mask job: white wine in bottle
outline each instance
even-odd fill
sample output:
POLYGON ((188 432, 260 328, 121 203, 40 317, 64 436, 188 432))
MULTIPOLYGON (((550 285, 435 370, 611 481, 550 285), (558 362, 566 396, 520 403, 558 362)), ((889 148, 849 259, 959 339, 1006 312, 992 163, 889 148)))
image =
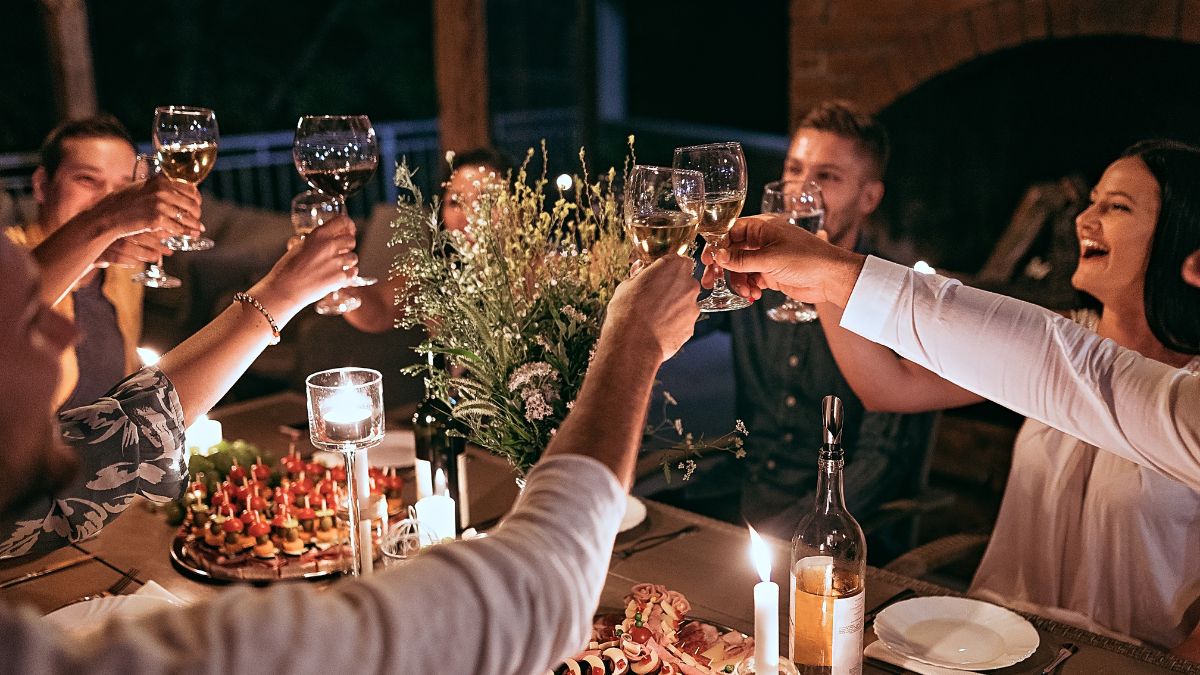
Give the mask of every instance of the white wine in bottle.
POLYGON ((843 410, 840 399, 827 395, 822 404, 824 439, 820 450, 818 479, 814 509, 800 520, 792 542, 791 567, 791 597, 789 655, 801 673, 841 675, 856 675, 862 671, 863 632, 866 562, 866 542, 862 529, 845 507, 842 475, 844 456, 841 440, 843 410))

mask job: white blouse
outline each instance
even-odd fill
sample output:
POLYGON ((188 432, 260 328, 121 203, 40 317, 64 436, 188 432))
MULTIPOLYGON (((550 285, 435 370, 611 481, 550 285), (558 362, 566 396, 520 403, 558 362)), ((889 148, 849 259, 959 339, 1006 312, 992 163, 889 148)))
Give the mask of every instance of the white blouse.
POLYGON ((1194 629, 1200 607, 1200 394, 1200 357, 1181 370, 1144 357, 1042 308, 869 257, 843 315, 842 326, 883 345, 955 383, 1030 417, 1015 444, 1012 470, 995 530, 971 589, 973 594, 1090 629, 1171 648, 1194 629))

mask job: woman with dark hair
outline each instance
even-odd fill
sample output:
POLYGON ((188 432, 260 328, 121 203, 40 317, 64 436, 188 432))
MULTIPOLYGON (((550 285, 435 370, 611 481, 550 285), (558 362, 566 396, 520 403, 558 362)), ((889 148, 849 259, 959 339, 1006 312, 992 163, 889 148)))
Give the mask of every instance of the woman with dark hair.
POLYGON ((1139 142, 1125 151, 1121 157, 1136 157, 1144 163, 1160 186, 1162 206, 1150 251, 1145 277, 1144 303, 1149 327, 1159 342, 1172 351, 1194 355, 1200 353, 1200 289, 1186 281, 1180 272, 1200 248, 1200 176, 1200 149, 1174 141, 1155 140, 1139 142))
POLYGON ((834 268, 809 261, 817 243, 764 219, 743 219, 730 234, 732 253, 721 255, 721 266, 736 272, 730 283, 744 295, 763 287, 778 288, 801 300, 827 301, 822 313, 845 307, 840 326, 879 343, 846 334, 851 349, 834 351, 840 363, 849 354, 876 377, 849 381, 853 387, 903 393, 909 410, 943 408, 982 393, 1029 416, 1015 443, 1011 473, 991 541, 969 590, 972 595, 1104 633, 1168 648, 1179 647, 1200 621, 1200 461, 1192 422, 1178 418, 1195 410, 1196 376, 1200 363, 1200 291, 1186 283, 1200 245, 1200 149, 1169 141, 1147 141, 1131 147, 1109 166, 1091 193, 1091 203, 1076 219, 1081 256, 1072 283, 1103 303, 1094 334, 1026 303, 966 288, 944 278, 920 275, 879 260, 836 251, 825 255, 844 258, 834 268), (907 361, 888 347, 916 360, 907 361))

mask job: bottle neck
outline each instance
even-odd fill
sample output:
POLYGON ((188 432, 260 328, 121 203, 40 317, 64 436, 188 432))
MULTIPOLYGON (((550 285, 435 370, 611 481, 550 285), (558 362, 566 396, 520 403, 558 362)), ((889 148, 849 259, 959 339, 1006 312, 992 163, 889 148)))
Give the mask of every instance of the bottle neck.
POLYGON ((838 511, 845 511, 843 480, 844 453, 841 447, 836 445, 823 445, 820 451, 818 463, 818 479, 815 499, 816 507, 819 512, 828 513, 838 511))

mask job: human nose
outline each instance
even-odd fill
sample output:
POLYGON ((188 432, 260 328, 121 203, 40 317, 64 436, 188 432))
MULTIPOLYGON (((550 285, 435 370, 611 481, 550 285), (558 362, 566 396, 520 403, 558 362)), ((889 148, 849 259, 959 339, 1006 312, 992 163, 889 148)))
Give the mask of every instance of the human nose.
POLYGON ((1093 203, 1088 206, 1075 217, 1076 230, 1081 231, 1091 227, 1095 227, 1098 223, 1098 210, 1097 205, 1093 203))

